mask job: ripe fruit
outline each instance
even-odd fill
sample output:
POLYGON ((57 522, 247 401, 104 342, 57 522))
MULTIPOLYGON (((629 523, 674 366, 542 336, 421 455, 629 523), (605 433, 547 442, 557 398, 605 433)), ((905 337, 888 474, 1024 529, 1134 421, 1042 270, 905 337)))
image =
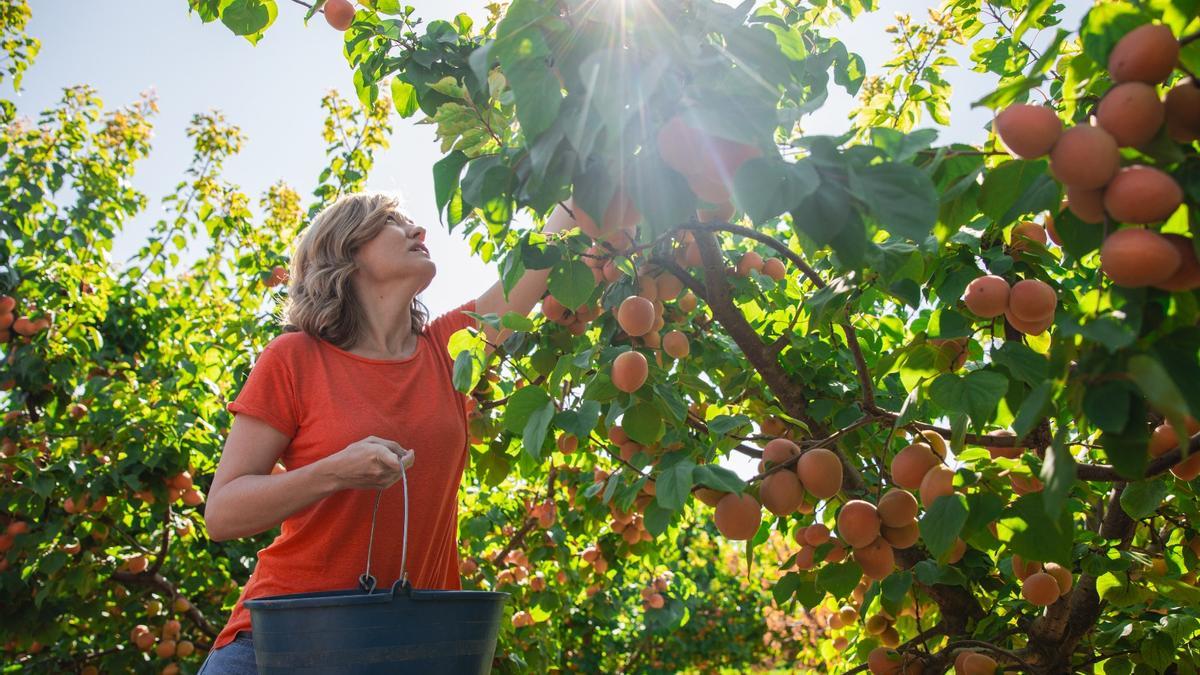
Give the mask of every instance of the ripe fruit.
POLYGON ((1103 197, 1104 191, 1100 189, 1089 189, 1068 185, 1066 191, 1067 208, 1084 223, 1093 224, 1103 223, 1105 215, 1103 205, 1103 197))
POLYGON ((891 472, 893 480, 900 487, 910 489, 919 489, 924 476, 934 467, 941 462, 926 443, 914 443, 901 450, 893 459, 891 463, 891 472))
POLYGON ((1062 124, 1054 110, 1046 106, 1025 104, 1012 104, 996 115, 992 125, 1004 147, 1013 155, 1021 159, 1033 159, 1049 153, 1062 132, 1062 124))
POLYGON ((715 524, 722 535, 731 540, 748 540, 756 534, 760 526, 762 514, 759 502, 752 496, 748 494, 730 494, 725 495, 717 505, 714 515, 715 524))
POLYGON ((1060 588, 1054 577, 1044 572, 1035 572, 1026 578, 1022 585, 1022 596, 1033 605, 1047 607, 1057 601, 1060 596, 1060 588))
POLYGON ((1044 566, 1044 571, 1054 578, 1059 587, 1060 595, 1064 595, 1071 590, 1073 582, 1071 571, 1056 563, 1046 563, 1044 566))
POLYGON ((576 223, 583 233, 595 240, 610 239, 624 231, 631 230, 641 219, 641 215, 623 190, 618 188, 610 199, 603 216, 602 225, 598 226, 594 219, 582 208, 578 206, 573 197, 566 203, 576 223))
POLYGON ((795 456, 800 454, 800 448, 793 442, 784 438, 776 438, 766 444, 763 449, 763 457, 759 464, 759 472, 763 471, 771 466, 775 466, 783 463, 795 456))
POLYGON ((844 505, 837 516, 837 527, 840 538, 854 548, 864 547, 879 538, 880 528, 880 519, 875 506, 868 502, 861 500, 851 500, 844 505))
POLYGON ((1027 335, 1034 336, 1044 333, 1053 323, 1053 315, 1039 322, 1027 322, 1015 316, 1010 311, 1005 313, 1006 320, 1018 331, 1027 335))
POLYGON ((789 470, 781 470, 773 473, 764 478, 760 487, 759 495, 763 506, 776 515, 787 515, 794 512, 803 500, 804 492, 800 480, 795 473, 789 470))
POLYGON ((655 308, 653 302, 643 297, 634 295, 626 298, 618 308, 617 317, 619 326, 630 336, 639 337, 649 333, 653 328, 656 318, 655 308))
POLYGON ((1098 105, 1096 114, 1097 124, 1110 133, 1121 147, 1139 147, 1146 144, 1154 138, 1165 119, 1165 108, 1153 86, 1142 82, 1126 82, 1115 86, 1108 91, 1098 105))
POLYGON ((968 653, 962 662, 962 669, 961 671, 963 675, 995 675, 997 668, 997 664, 995 660, 986 655, 978 653, 968 653))
POLYGON ((1109 57, 1108 68, 1111 79, 1115 82, 1123 82, 1136 81, 1151 84, 1159 84, 1168 78, 1177 64, 1180 50, 1180 45, 1168 26, 1145 24, 1134 29, 1121 38, 1114 47, 1109 57))
POLYGON ((800 531, 802 534, 803 542, 814 547, 822 545, 830 540, 830 532, 828 528, 822 524, 814 524, 800 531))
POLYGON ((178 642, 176 649, 176 656, 180 658, 185 658, 191 655, 195 650, 194 644, 190 641, 185 640, 178 642))
POLYGON ((1018 282, 1012 286, 1009 299, 1009 312, 1022 321, 1036 323, 1053 317, 1057 302, 1057 297, 1053 288, 1044 282, 1036 279, 1027 279, 1018 282))
POLYGON ((1097 127, 1085 126, 1075 126, 1062 133, 1050 154, 1050 172, 1059 181, 1070 186, 1088 189, 1100 188, 1109 182, 1119 169, 1120 156, 1117 143, 1109 133, 1097 127))
POLYGON ((690 346, 687 336, 678 330, 673 330, 666 334, 662 339, 662 346, 664 351, 673 358, 681 359, 687 357, 690 352, 690 346))
POLYGON ((1172 233, 1162 235, 1180 254, 1181 264, 1175 273, 1165 281, 1155 284, 1156 288, 1174 292, 1189 291, 1200 287, 1200 262, 1197 258, 1192 238, 1183 235, 1172 233))
POLYGON ((1031 575, 1041 570, 1041 564, 1035 561, 1026 561, 1014 554, 1011 560, 1011 564, 1014 574, 1018 579, 1023 581, 1031 575))
POLYGON ((147 631, 136 635, 133 640, 135 644, 140 651, 147 652, 153 648, 156 639, 154 634, 148 631, 148 628, 147 631))
POLYGON ((962 299, 971 312, 983 318, 994 318, 1004 313, 1008 307, 1010 291, 1009 283, 1001 277, 994 275, 987 275, 975 279, 968 285, 962 299))
POLYGON ((874 541, 863 547, 855 549, 853 553, 854 560, 861 566, 865 575, 876 580, 884 579, 891 573, 895 566, 894 550, 882 537, 878 537, 874 541))
POLYGON ((678 299, 678 306, 684 313, 689 313, 696 309, 697 303, 697 298, 690 290, 678 299))
POLYGON ((918 514, 918 504, 915 497, 908 491, 900 489, 891 489, 880 498, 877 508, 879 518, 883 525, 892 528, 902 528, 914 522, 918 514))
POLYGON ((960 538, 956 539, 949 553, 947 560, 948 564, 953 564, 959 562, 965 554, 967 547, 966 543, 960 538))
POLYGON ((644 355, 635 351, 628 351, 620 354, 614 361, 611 375, 613 384, 620 390, 627 393, 632 393, 638 390, 646 381, 648 374, 648 364, 644 355))
POLYGON ((739 276, 746 277, 750 275, 751 270, 760 271, 763 269, 764 261, 759 253, 751 251, 742 255, 737 266, 737 272, 739 276))
POLYGON ((1170 217, 1182 203, 1183 193, 1178 183, 1169 174, 1152 167, 1136 165, 1122 168, 1105 189, 1103 198, 1104 208, 1115 219, 1124 223, 1141 224, 1160 222, 1170 217))
POLYGON ((797 465, 797 472, 806 491, 819 499, 827 499, 837 494, 841 487, 843 475, 843 469, 840 462, 835 454, 829 450, 822 448, 813 448, 803 454, 797 465))
POLYGON ((1174 86, 1166 95, 1164 102, 1166 122, 1169 136, 1175 141, 1181 143, 1191 143, 1200 138, 1200 89, 1191 77, 1187 77, 1174 86))
POLYGON ((914 520, 914 521, 902 527, 891 527, 885 526, 881 528, 881 535, 889 544, 895 548, 902 549, 909 548, 917 542, 920 536, 919 524, 914 520))
POLYGON ((1100 249, 1101 269, 1115 284, 1128 287, 1140 287, 1161 283, 1171 278, 1181 265, 1180 254, 1171 243, 1156 232, 1138 228, 1131 228, 1115 231, 1105 239, 1100 249))
POLYGON ((281 266, 274 266, 270 275, 266 281, 265 284, 268 288, 280 285, 288 279, 288 274, 287 269, 281 266))
POLYGON ((919 489, 922 505, 926 508, 930 508, 937 498, 953 494, 953 483, 954 471, 947 467, 939 464, 930 469, 921 482, 919 489))
POLYGON ((565 454, 569 454, 575 451, 578 446, 578 438, 571 434, 563 433, 557 439, 556 443, 559 450, 565 454))
MULTIPOLYGON (((1023 452, 1023 448, 1014 447, 992 446, 985 446, 992 458, 1003 457, 1014 459, 1020 457, 1023 452)), ((988 436, 1001 437, 1015 437, 1014 432, 1007 430, 995 430, 987 433, 988 436)))
POLYGON ((762 267, 762 273, 776 281, 782 281, 786 276, 786 268, 782 260, 778 258, 772 257, 765 260, 762 267))
POLYGON ((1045 246, 1047 242, 1047 235, 1045 229, 1037 223, 1031 222, 1021 222, 1014 226, 1010 234, 1010 246, 1019 250, 1023 249, 1025 244, 1024 240, 1036 241, 1038 243, 1045 246))
POLYGON ((323 7, 324 14, 327 21, 332 27, 340 31, 345 31, 353 22, 355 10, 348 0, 327 0, 323 7))
POLYGON ((938 431, 930 429, 922 429, 920 434, 938 459, 947 457, 948 448, 945 440, 938 431))
POLYGON ((656 293, 659 300, 667 301, 676 299, 683 290, 683 283, 671 273, 664 273, 656 278, 656 293))
POLYGON ((169 639, 163 639, 156 647, 156 654, 161 658, 170 658, 174 656, 176 651, 176 641, 169 639))
POLYGON ((869 671, 874 675, 899 675, 902 669, 901 662, 901 657, 898 652, 883 647, 879 647, 874 649, 869 653, 867 662, 869 671))

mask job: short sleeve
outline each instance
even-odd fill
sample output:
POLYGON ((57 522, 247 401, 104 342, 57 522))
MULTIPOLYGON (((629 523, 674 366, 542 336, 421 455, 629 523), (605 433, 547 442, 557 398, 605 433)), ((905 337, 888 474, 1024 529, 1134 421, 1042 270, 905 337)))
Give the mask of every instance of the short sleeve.
POLYGON ((475 300, 472 299, 462 305, 443 314, 431 321, 427 328, 428 335, 434 343, 443 349, 447 347, 451 335, 461 329, 477 325, 477 320, 464 312, 475 312, 475 300))
POLYGON ((294 438, 298 430, 299 412, 295 392, 293 375, 281 349, 274 344, 269 344, 256 361, 242 389, 235 399, 227 405, 227 410, 236 414, 243 414, 260 419, 290 438, 294 438))

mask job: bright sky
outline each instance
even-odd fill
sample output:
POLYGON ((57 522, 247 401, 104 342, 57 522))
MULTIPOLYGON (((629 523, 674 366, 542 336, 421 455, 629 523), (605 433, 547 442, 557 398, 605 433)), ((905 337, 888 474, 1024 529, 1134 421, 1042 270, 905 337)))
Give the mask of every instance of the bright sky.
MULTIPOLYGON (((305 28, 301 5, 280 0, 278 19, 260 43, 253 47, 218 23, 202 24, 197 16, 188 14, 186 0, 124 0, 105 2, 34 2, 29 32, 42 41, 42 52, 25 77, 24 90, 15 99, 19 114, 35 117, 59 98, 62 88, 84 82, 96 88, 107 106, 117 107, 136 100, 140 91, 155 88, 160 106, 151 156, 140 163, 134 182, 152 203, 117 239, 113 259, 124 262, 134 253, 162 212, 160 201, 182 179, 192 151, 184 130, 193 114, 217 108, 249 138, 241 154, 227 162, 225 178, 241 186, 255 203, 268 186, 282 178, 307 199, 325 162, 320 98, 331 88, 354 100, 352 73, 342 55, 342 37, 318 16, 305 28)), ((433 198, 431 167, 440 157, 431 127, 395 117, 390 149, 378 155, 368 189, 401 192, 411 215, 429 229, 428 242, 440 272, 422 298, 435 315, 481 293, 497 278, 495 268, 470 256, 466 242, 439 225, 433 198)), ((868 72, 878 72, 892 54, 891 37, 883 31, 899 11, 923 21, 931 4, 914 0, 880 0, 884 9, 831 32, 864 58, 868 72)), ((993 87, 995 78, 970 72, 966 49, 951 51, 964 67, 947 73, 954 90, 952 126, 942 133, 941 141, 982 142, 990 112, 969 105, 993 87)), ((850 98, 833 86, 826 108, 806 120, 809 133, 841 133, 846 129, 850 98)), ((463 10, 478 20, 485 16, 482 0, 411 1, 422 19, 450 18, 463 10)), ((1066 27, 1075 29, 1087 3, 1068 3, 1066 27)), ((1036 44, 1042 44, 1053 32, 1045 30, 1036 44)))

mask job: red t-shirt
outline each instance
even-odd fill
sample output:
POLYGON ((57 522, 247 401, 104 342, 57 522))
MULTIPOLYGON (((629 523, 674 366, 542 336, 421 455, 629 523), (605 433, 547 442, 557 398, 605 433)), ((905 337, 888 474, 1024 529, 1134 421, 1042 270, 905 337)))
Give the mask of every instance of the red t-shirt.
MULTIPOLYGON (((240 394, 226 409, 260 419, 292 438, 281 459, 286 469, 294 470, 342 450, 349 444, 372 435, 395 441, 416 453, 414 464, 407 472, 410 510, 407 567, 409 580, 415 588, 461 589, 457 546, 457 495, 467 456, 467 426, 463 396, 451 386, 453 360, 446 349, 450 335, 477 322, 462 311, 474 311, 474 300, 429 322, 412 355, 399 361, 363 358, 301 332, 284 333, 271 341, 256 362, 240 394)), ((227 623, 213 644, 214 650, 234 640, 239 631, 251 630, 251 617, 243 601, 265 596, 355 588, 364 570, 376 489, 346 489, 315 503, 285 519, 274 542, 258 552, 258 561, 227 623)), ((377 517, 371 567, 379 588, 389 588, 400 575, 403 524, 403 483, 399 481, 384 491, 377 517)))

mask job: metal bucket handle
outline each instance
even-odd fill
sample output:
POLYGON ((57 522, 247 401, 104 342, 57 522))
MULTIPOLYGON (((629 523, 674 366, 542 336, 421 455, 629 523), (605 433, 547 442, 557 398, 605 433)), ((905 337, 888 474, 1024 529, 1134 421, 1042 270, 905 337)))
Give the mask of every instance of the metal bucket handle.
MULTIPOLYGON (((409 506, 406 471, 402 460, 401 462, 401 478, 403 490, 404 509, 403 520, 402 557, 401 574, 391 589, 393 594, 399 589, 405 591, 412 590, 408 579, 406 566, 409 513, 409 506)), ((377 581, 370 571, 372 549, 377 512, 385 488, 380 488, 377 494, 372 515, 365 572, 358 579, 359 588, 368 594, 375 590, 377 581)))

